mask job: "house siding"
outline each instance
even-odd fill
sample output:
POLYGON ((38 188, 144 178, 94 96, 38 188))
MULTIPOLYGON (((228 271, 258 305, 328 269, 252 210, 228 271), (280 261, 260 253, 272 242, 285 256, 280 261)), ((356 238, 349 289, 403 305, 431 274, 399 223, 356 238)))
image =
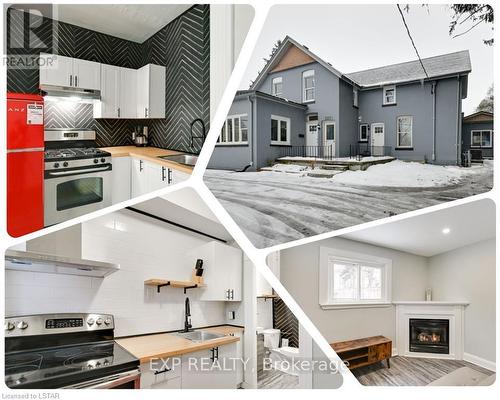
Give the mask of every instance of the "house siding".
MULTIPOLYGON (((493 133, 493 121, 487 121, 483 122, 472 122, 468 123, 463 121, 462 128, 462 151, 465 152, 471 149, 471 131, 476 130, 491 130, 493 133)), ((472 148, 475 149, 481 149, 483 157, 488 158, 493 158, 494 135, 492 132, 492 148, 472 148)))
POLYGON ((418 83, 401 85, 396 86, 396 105, 383 106, 383 95, 382 88, 359 91, 359 111, 360 123, 385 123, 385 146, 392 147, 392 155, 404 160, 435 162, 441 164, 457 164, 457 124, 460 108, 457 102, 457 95, 459 88, 459 81, 455 78, 438 80, 436 94, 436 142, 435 161, 432 157, 433 142, 432 109, 433 105, 430 81, 423 84, 418 83), (413 116, 412 150, 397 150, 396 125, 398 116, 413 116))
MULTIPOLYGON (((345 81, 340 80, 339 111, 340 119, 337 130, 336 151, 336 155, 340 157, 346 157, 350 155, 350 148, 357 145, 359 137, 358 128, 358 123, 359 109, 353 106, 353 86, 345 81)), ((359 104, 359 90, 358 92, 358 106, 359 104)))

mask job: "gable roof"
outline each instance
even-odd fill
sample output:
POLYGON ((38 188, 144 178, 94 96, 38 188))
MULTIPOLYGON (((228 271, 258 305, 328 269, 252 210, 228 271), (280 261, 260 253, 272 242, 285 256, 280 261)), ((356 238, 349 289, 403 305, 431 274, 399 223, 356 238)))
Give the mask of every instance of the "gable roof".
MULTIPOLYGON (((379 86, 387 84, 422 80, 427 78, 418 59, 413 61, 405 62, 382 67, 365 70, 352 73, 346 74, 349 78, 364 87, 379 86)), ((429 78, 434 78, 452 75, 468 73, 471 71, 471 64, 468 50, 461 51, 422 59, 422 62, 428 74, 429 78)))
MULTIPOLYGON (((336 76, 362 88, 368 88, 391 84, 416 81, 427 79, 425 74, 419 61, 415 60, 346 74, 341 73, 330 64, 311 52, 306 46, 302 45, 287 35, 278 48, 250 87, 250 89, 255 89, 263 80, 267 74, 271 72, 276 68, 292 46, 296 47, 306 55, 324 67, 336 76)), ((471 64, 468 50, 421 59, 430 78, 435 78, 467 73, 471 72, 471 64)))
POLYGON ((463 122, 467 123, 468 122, 492 122, 494 117, 494 114, 490 112, 486 111, 479 111, 474 113, 467 116, 463 117, 463 122))

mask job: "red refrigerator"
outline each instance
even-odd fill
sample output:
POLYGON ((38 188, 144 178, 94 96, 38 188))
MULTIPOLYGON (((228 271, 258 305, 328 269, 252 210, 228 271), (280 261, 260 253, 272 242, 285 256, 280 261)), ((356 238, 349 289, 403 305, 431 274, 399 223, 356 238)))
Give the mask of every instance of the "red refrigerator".
POLYGON ((7 232, 15 238, 43 228, 44 218, 43 214, 44 154, 44 127, 43 120, 44 110, 43 97, 36 95, 32 95, 13 93, 7 93, 7 232))

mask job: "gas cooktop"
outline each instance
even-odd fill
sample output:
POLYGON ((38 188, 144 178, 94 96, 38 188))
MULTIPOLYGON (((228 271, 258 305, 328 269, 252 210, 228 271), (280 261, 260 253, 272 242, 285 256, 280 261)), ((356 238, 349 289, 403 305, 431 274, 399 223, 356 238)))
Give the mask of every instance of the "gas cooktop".
POLYGON ((64 148, 60 149, 53 149, 45 150, 44 157, 45 161, 50 161, 73 160, 95 158, 109 157, 112 155, 108 152, 104 151, 97 148, 64 148))

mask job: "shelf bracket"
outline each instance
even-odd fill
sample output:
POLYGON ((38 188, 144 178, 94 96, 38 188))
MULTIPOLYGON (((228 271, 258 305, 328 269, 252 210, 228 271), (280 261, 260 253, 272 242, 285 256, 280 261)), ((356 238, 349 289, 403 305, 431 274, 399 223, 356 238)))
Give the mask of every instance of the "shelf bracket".
POLYGON ((193 289, 198 287, 198 285, 196 284, 192 285, 194 286, 190 286, 184 287, 184 294, 187 294, 187 290, 189 289, 193 289))
POLYGON ((163 287, 170 286, 170 281, 166 283, 165 284, 157 285, 157 293, 160 293, 160 289, 163 287))

